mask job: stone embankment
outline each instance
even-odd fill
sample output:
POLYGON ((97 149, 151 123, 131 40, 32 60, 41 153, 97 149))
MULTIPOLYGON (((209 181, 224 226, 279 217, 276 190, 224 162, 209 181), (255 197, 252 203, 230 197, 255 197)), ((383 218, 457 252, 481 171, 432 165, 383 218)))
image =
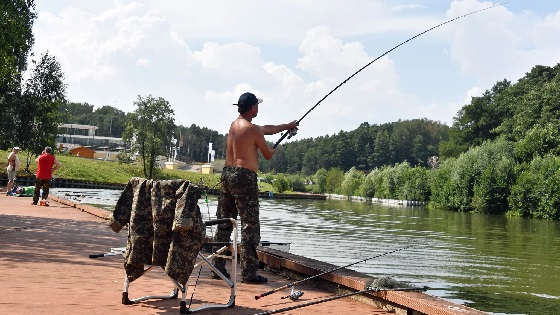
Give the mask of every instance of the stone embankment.
POLYGON ((360 202, 367 202, 380 204, 390 206, 425 206, 426 202, 421 201, 405 200, 387 199, 379 198, 373 198, 358 196, 350 196, 335 194, 325 194, 326 199, 345 200, 360 202))

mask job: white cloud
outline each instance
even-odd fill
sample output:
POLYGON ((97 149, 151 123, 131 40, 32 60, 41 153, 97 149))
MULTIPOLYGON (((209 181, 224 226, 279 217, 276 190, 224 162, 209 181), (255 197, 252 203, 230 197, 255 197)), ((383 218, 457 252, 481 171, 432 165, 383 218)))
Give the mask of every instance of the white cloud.
POLYGON ((427 8, 423 5, 417 4, 404 4, 402 5, 398 5, 391 8, 392 11, 401 11, 418 9, 427 8))
POLYGON ((119 70, 119 66, 110 59, 118 54, 129 52, 137 47, 144 39, 148 31, 162 20, 155 13, 150 11, 135 15, 142 6, 136 3, 123 4, 97 14, 78 8, 66 8, 57 13, 40 11, 34 29, 36 40, 34 49, 38 55, 47 49, 54 54, 61 63, 70 82, 70 90, 73 84, 88 79, 103 80, 114 76, 119 70))
MULTIPOLYGON (((291 1, 273 2, 251 1, 149 1, 141 3, 122 1, 97 3, 95 9, 82 2, 68 2, 73 6, 55 10, 40 9, 49 2, 40 2, 39 17, 35 24, 36 52, 48 50, 60 61, 68 79, 69 99, 101 105, 113 104, 127 111, 133 110, 132 101, 139 95, 151 94, 168 99, 174 107, 178 123, 189 125, 193 123, 224 132, 237 113, 233 105, 242 92, 251 91, 264 98, 256 123, 282 123, 298 118, 328 92, 351 74, 374 58, 378 48, 389 38, 402 38, 402 32, 413 33, 442 20, 428 7, 420 11, 414 3, 392 8, 386 1, 356 0, 350 5, 345 1, 291 1)), ((413 66, 403 70, 397 52, 381 59, 363 71, 331 95, 303 121, 298 138, 323 135, 356 128, 361 122, 380 123, 402 119, 423 117, 449 122, 468 97, 488 88, 497 80, 518 78, 535 63, 556 63, 560 53, 556 37, 560 30, 560 12, 541 17, 528 13, 514 13, 502 7, 469 18, 461 22, 448 25, 445 32, 437 32, 419 39, 428 45, 404 46, 418 54, 432 53, 434 42, 449 53, 441 55, 447 65, 456 64, 461 73, 457 74, 464 82, 445 81, 430 99, 404 93, 400 77, 415 71, 413 66), (461 92, 443 98, 439 93, 453 87, 461 92)), ((453 16, 490 4, 473 0, 453 1, 445 14, 453 16)), ((430 88, 433 84, 417 82, 419 88, 430 88)))
MULTIPOLYGON (((524 12, 515 14, 502 5, 480 14, 468 17, 468 23, 456 23, 449 26, 448 39, 450 43, 450 53, 452 58, 460 67, 463 72, 477 78, 477 85, 489 88, 497 81, 506 78, 515 81, 536 64, 553 65, 559 61, 560 49, 560 41, 557 40, 557 36, 560 32, 560 11, 542 18, 524 12)), ((475 0, 453 1, 447 12, 448 17, 460 15, 470 11, 490 6, 491 2, 483 2, 475 0)))
POLYGON ((480 87, 476 86, 468 90, 467 93, 466 97, 463 103, 465 104, 469 104, 471 101, 473 96, 474 97, 481 97, 484 92, 486 90, 480 87))
POLYGON ((150 64, 150 60, 145 58, 139 58, 138 60, 137 58, 136 65, 145 67, 149 65, 150 64))
POLYGON ((393 15, 392 7, 387 5, 386 1, 376 0, 354 0, 351 5, 346 1, 342 0, 322 1, 261 1, 241 0, 237 1, 221 0, 195 1, 165 1, 149 0, 148 6, 157 10, 168 19, 174 21, 172 27, 174 31, 187 37, 208 40, 228 41, 232 39, 242 39, 247 42, 296 43, 300 42, 307 30, 319 25, 329 25, 336 36, 351 36, 367 34, 376 34, 390 30, 395 31, 414 31, 434 22, 434 18, 422 16, 403 18, 393 15))

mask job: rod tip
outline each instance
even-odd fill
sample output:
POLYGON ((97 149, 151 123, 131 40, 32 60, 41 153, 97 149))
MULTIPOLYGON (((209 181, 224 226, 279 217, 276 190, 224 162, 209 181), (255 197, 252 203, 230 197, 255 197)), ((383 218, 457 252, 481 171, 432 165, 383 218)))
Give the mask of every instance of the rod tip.
POLYGON ((261 298, 261 296, 255 296, 255 300, 257 300, 261 298))

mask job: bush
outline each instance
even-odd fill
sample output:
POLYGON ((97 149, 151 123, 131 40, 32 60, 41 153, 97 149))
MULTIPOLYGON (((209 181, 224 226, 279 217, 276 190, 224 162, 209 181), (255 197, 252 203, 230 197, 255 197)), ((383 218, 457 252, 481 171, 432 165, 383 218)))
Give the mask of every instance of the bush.
POLYGON ((341 184, 344 178, 344 173, 341 169, 337 168, 332 168, 327 172, 326 183, 326 191, 330 193, 339 193, 341 188, 341 184))
POLYGON ((327 177, 328 173, 326 169, 322 168, 318 170, 317 171, 313 177, 314 181, 317 186, 317 192, 320 193, 325 193, 327 190, 327 177))
POLYGON ((272 184, 277 193, 281 193, 290 189, 290 185, 289 181, 286 177, 286 176, 282 174, 278 174, 273 181, 272 184))
POLYGON ((297 175, 291 175, 289 176, 288 177, 289 185, 290 185, 293 191, 304 192, 306 191, 305 183, 304 182, 304 178, 301 177, 303 176, 297 175))
POLYGON ((514 160, 512 143, 502 139, 486 142, 480 146, 472 148, 455 159, 445 160, 430 178, 431 200, 434 205, 460 211, 467 211, 474 210, 493 213, 504 212, 508 209, 506 200, 511 184, 514 180, 514 160))
POLYGON ((275 175, 272 173, 266 173, 262 175, 262 180, 267 183, 272 184, 275 178, 275 175))
POLYGON ((359 193, 359 189, 362 184, 364 180, 364 174, 360 171, 353 167, 344 175, 344 178, 341 184, 341 190, 344 195, 349 196, 357 195, 359 193))
POLYGON ((429 186, 428 173, 429 171, 425 168, 418 166, 413 168, 411 167, 406 168, 400 180, 400 186, 398 190, 398 199, 405 200, 426 201, 429 197, 430 191, 429 186))
POLYGON ((490 164, 482 173, 477 180, 474 187, 474 192, 472 200, 472 205, 475 210, 487 213, 493 213, 504 212, 508 207, 508 197, 510 193, 510 187, 515 180, 515 162, 510 158, 503 157, 494 164, 490 164))
POLYGON ((511 190, 511 194, 509 198, 510 213, 522 216, 559 220, 560 218, 560 157, 550 155, 545 157, 537 157, 533 159, 526 169, 522 170, 511 190))
MULTIPOLYGON (((117 154, 117 159, 119 163, 129 164, 134 162, 134 158, 133 154, 131 154, 125 151, 122 151, 117 154)), ((67 151, 68 154, 65 155, 71 155, 70 151, 67 151)))
POLYGON ((448 204, 451 197, 450 195, 454 192, 450 190, 451 171, 455 162, 455 158, 450 158, 441 163, 439 168, 432 170, 429 174, 430 202, 431 206, 443 208, 449 208, 448 204))
POLYGON ((362 196, 371 198, 374 197, 376 189, 376 180, 379 176, 380 169, 376 168, 371 171, 364 179, 359 189, 360 191, 360 195, 362 196))

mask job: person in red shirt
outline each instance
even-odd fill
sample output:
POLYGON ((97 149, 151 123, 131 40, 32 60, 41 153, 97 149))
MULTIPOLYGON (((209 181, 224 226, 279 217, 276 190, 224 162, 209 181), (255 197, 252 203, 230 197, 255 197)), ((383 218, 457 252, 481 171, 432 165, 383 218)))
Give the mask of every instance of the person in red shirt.
POLYGON ((36 181, 33 200, 33 205, 37 205, 39 198, 40 190, 42 187, 43 191, 41 198, 41 205, 48 206, 47 199, 49 191, 50 183, 51 178, 54 171, 61 167, 61 164, 55 157, 52 153, 52 147, 45 147, 42 153, 36 160, 38 166, 36 176, 36 181))

